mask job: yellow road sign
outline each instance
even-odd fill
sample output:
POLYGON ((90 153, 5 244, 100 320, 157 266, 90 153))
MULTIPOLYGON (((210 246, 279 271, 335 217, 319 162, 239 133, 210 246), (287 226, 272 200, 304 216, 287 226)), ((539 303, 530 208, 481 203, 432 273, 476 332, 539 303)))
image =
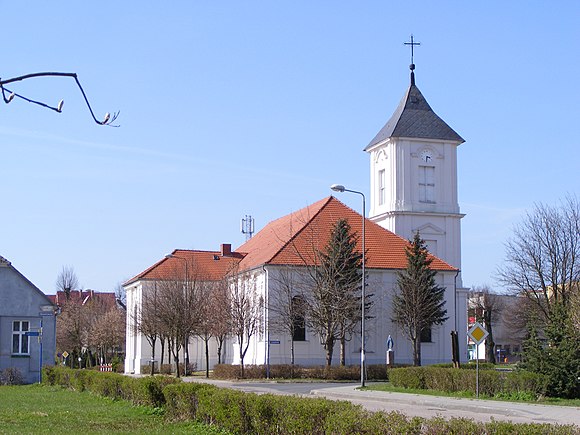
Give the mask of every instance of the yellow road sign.
POLYGON ((488 335, 488 331, 478 322, 476 322, 470 329, 468 332, 468 336, 477 344, 479 344, 485 340, 485 339, 488 335))

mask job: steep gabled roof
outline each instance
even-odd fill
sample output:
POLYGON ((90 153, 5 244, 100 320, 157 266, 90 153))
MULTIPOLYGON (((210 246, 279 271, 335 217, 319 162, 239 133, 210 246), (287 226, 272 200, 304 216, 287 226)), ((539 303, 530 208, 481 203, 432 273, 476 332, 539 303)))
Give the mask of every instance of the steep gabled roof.
POLYGON ((174 279, 179 276, 184 277, 186 264, 188 268, 187 273, 190 277, 208 281, 214 281, 223 278, 226 274, 234 269, 236 264, 240 261, 241 256, 235 252, 227 256, 218 251, 187 250, 177 249, 172 252, 171 257, 162 259, 144 271, 124 283, 124 286, 140 280, 163 280, 174 279))
POLYGON ((0 256, 0 267, 4 268, 8 268, 15 272, 19 277, 23 280, 36 292, 46 299, 46 301, 54 305, 53 301, 43 292, 34 284, 13 266, 11 262, 4 257, 0 256))
POLYGON ((386 124, 372 140, 365 149, 365 151, 374 145, 392 137, 397 138, 405 137, 410 138, 435 139, 462 143, 465 141, 459 135, 433 111, 420 91, 415 84, 413 71, 411 74, 411 84, 402 100, 392 116, 386 124))
MULTIPOLYGON (((317 263, 317 252, 323 250, 328 242, 335 222, 343 217, 348 221, 352 230, 360 236, 362 232, 362 216, 335 198, 331 196, 271 222, 235 251, 225 255, 218 251, 174 250, 171 257, 162 259, 141 273, 124 283, 125 286, 140 280, 167 280, 184 277, 187 262, 190 279, 195 278, 206 281, 219 280, 231 272, 250 270, 265 265, 311 266, 317 263)), ((404 269, 407 265, 405 250, 409 242, 366 218, 365 222, 366 260, 366 267, 370 269, 404 269)), ((433 255, 432 269, 443 271, 455 271, 456 269, 433 255)), ((357 250, 362 251, 362 240, 359 236, 357 250)))
MULTIPOLYGON (((246 254, 240 263, 240 270, 248 270, 265 264, 302 266, 316 264, 316 250, 323 250, 329 240, 332 228, 337 220, 343 218, 349 222, 351 229, 360 236, 362 232, 362 216, 332 196, 270 223, 250 240, 238 248, 237 252, 246 254)), ((388 269, 404 269, 407 265, 405 249, 410 243, 366 218, 365 224, 367 259, 366 264, 367 268, 388 269)), ((432 268, 436 270, 456 270, 452 266, 433 256, 432 268)), ((357 249, 362 250, 362 240, 359 236, 357 249)))

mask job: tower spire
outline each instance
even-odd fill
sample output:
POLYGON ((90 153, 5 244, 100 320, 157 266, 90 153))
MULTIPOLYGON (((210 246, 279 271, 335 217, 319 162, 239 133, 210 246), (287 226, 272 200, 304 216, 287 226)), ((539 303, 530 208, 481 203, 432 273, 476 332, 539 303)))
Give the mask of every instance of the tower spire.
POLYGON ((410 46, 411 50, 411 62, 409 66, 409 67, 411 71, 411 85, 415 85, 415 81, 414 72, 415 68, 414 59, 414 46, 418 46, 422 44, 420 42, 416 42, 415 43, 413 34, 411 34, 410 37, 410 42, 404 42, 404 45, 406 45, 410 46))

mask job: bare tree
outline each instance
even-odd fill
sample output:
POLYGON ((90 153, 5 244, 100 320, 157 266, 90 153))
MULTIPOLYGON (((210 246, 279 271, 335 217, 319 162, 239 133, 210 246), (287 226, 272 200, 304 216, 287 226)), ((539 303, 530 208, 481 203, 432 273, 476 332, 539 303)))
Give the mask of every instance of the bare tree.
MULTIPOLYGON (((179 354, 182 347, 186 351, 189 338, 194 334, 199 321, 199 281, 193 265, 189 265, 182 271, 177 266, 171 273, 173 278, 159 281, 156 302, 157 314, 161 330, 167 338, 168 345, 175 364, 175 375, 180 377, 179 364, 179 354)), ((188 359, 186 352, 185 369, 187 374, 188 359)))
MULTIPOLYGON (((218 329, 214 327, 215 317, 214 309, 218 308, 214 300, 216 296, 215 291, 219 286, 219 282, 205 282, 200 285, 199 298, 199 304, 198 308, 199 312, 199 320, 194 333, 204 342, 205 366, 206 378, 209 378, 209 342, 217 330, 218 329)), ((219 315, 219 310, 217 314, 219 315)))
POLYGON ((307 307, 306 300, 303 291, 303 280, 301 268, 289 266, 285 266, 277 270, 275 274, 272 274, 270 279, 273 285, 269 297, 269 324, 272 331, 283 333, 290 337, 291 346, 290 349, 290 362, 293 376, 293 368, 295 361, 295 340, 305 340, 305 319, 307 307))
MULTIPOLYGON (((144 335, 151 348, 152 356, 152 360, 155 360, 155 350, 157 340, 163 335, 162 324, 159 318, 158 308, 157 285, 155 282, 153 288, 143 292, 141 307, 134 312, 130 314, 133 318, 133 322, 136 327, 137 331, 144 335)), ((161 356, 161 365, 163 360, 163 347, 162 345, 161 356)), ((154 375, 154 367, 152 364, 151 369, 151 375, 154 375)))
POLYGON ((78 301, 67 300, 60 304, 61 313, 57 318, 57 351, 60 353, 67 351, 70 355, 71 368, 75 363, 77 358, 79 358, 88 344, 89 330, 90 326, 88 313, 78 301))
POLYGON ((90 330, 89 343, 95 347, 101 363, 105 364, 109 363, 123 343, 125 339, 125 316, 124 312, 116 307, 112 307, 102 315, 96 316, 90 330))
POLYGON ((217 350, 218 364, 223 363, 223 346, 227 338, 232 332, 232 304, 228 280, 227 276, 214 284, 210 303, 212 334, 216 341, 217 345, 217 350))
POLYGON ((558 206, 536 205, 533 211, 527 214, 521 223, 515 228, 513 237, 506 243, 506 258, 503 266, 498 271, 499 282, 504 285, 515 294, 524 295, 538 308, 544 321, 550 323, 554 307, 560 305, 569 308, 573 288, 580 280, 580 203, 576 197, 569 197, 558 206))
POLYGON ((257 291, 256 285, 249 272, 248 273, 236 274, 233 278, 231 288, 231 315, 232 333, 237 339, 241 368, 241 377, 244 378, 244 359, 249 347, 252 338, 260 332, 260 321, 263 315, 263 309, 264 301, 257 291))
POLYGON ((63 267, 56 280, 56 290, 64 292, 66 299, 69 300, 70 298, 71 291, 75 291, 80 289, 79 281, 73 267, 71 266, 63 266, 63 267))
POLYGON ((495 346, 493 328, 500 320, 504 307, 504 303, 501 298, 501 295, 492 292, 489 286, 483 285, 473 287, 470 293, 470 309, 472 309, 478 321, 482 321, 483 325, 488 333, 485 343, 485 357, 487 362, 496 364, 495 351, 495 346))

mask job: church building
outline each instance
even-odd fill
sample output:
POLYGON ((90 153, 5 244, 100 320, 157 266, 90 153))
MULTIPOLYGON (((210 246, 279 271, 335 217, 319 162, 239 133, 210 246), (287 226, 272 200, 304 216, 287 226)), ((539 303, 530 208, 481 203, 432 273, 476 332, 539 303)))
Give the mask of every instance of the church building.
MULTIPOLYGON (((467 361, 467 289, 463 288, 460 275, 461 263, 460 221, 463 216, 459 210, 457 190, 457 148, 464 140, 433 111, 415 84, 412 64, 410 86, 394 114, 364 150, 370 154, 370 213, 365 225, 367 291, 374 299, 365 328, 366 364, 384 364, 387 348, 387 336, 392 337, 396 363, 413 363, 412 344, 392 321, 391 301, 397 285, 397 272, 407 266, 405 250, 416 231, 426 241, 433 260, 431 267, 437 271, 436 283, 444 288, 448 320, 441 325, 434 326, 422 344, 422 361, 424 365, 452 361, 451 332, 458 331, 460 361, 467 361)), ((302 282, 309 268, 316 264, 316 252, 323 250, 328 242, 333 225, 339 219, 345 219, 359 238, 357 248, 362 253, 362 216, 332 196, 269 223, 253 237, 236 249, 224 243, 219 251, 177 250, 123 284, 127 294, 127 339, 125 369, 126 373, 140 373, 152 357, 151 346, 140 332, 138 318, 144 296, 161 282, 172 279, 172 272, 180 268, 197 272, 199 280, 210 283, 225 280, 232 286, 238 287, 240 283, 260 301, 259 327, 250 340, 243 364, 289 364, 294 349, 295 363, 305 366, 325 364, 325 352, 319 335, 308 327, 308 320, 303 318, 292 335, 275 327, 279 295, 290 274, 293 282, 302 282)), ((347 343, 345 355, 346 365, 360 362, 361 336, 360 326, 347 343)), ((229 335, 224 346, 222 362, 240 364, 240 354, 235 335, 229 335)), ((189 358, 200 370, 205 368, 205 357, 201 340, 192 337, 189 347, 189 358)), ((212 340, 209 367, 217 363, 216 344, 212 340)), ((333 365, 339 361, 337 344, 334 351, 333 365)), ((159 361, 160 349, 156 349, 155 358, 159 361)))

